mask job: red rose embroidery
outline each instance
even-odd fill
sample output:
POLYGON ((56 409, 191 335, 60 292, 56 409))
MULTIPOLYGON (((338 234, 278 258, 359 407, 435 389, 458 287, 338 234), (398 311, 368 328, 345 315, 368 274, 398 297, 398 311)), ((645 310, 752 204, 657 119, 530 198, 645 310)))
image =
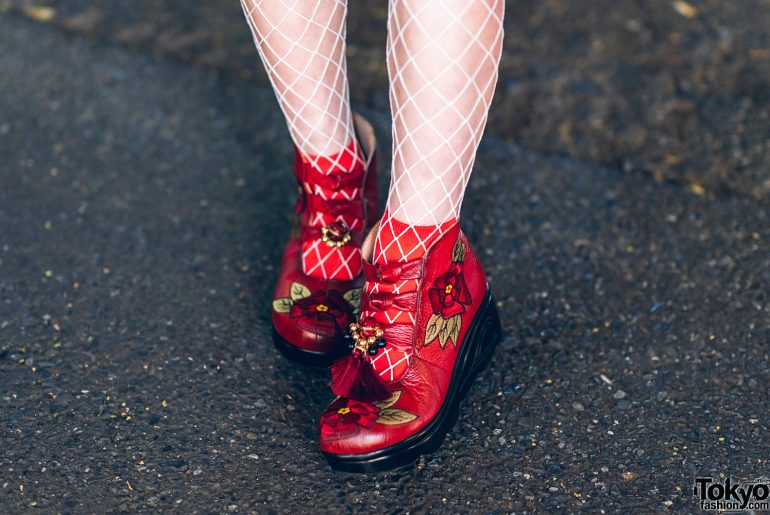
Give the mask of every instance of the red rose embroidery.
POLYGON ((434 286, 429 292, 429 297, 434 315, 435 313, 446 319, 465 312, 465 306, 471 304, 471 296, 464 278, 461 263, 452 263, 450 270, 438 278, 434 282, 434 286))
POLYGON ((322 430, 333 428, 336 433, 341 434, 359 431, 361 428, 368 429, 372 428, 377 420, 380 409, 372 404, 354 400, 337 399, 324 414, 321 419, 322 430))
POLYGON ((297 325, 304 330, 311 331, 322 336, 333 337, 341 332, 352 320, 350 307, 341 294, 334 290, 328 292, 316 291, 307 297, 296 300, 292 303, 289 313, 289 317, 296 320, 297 325))

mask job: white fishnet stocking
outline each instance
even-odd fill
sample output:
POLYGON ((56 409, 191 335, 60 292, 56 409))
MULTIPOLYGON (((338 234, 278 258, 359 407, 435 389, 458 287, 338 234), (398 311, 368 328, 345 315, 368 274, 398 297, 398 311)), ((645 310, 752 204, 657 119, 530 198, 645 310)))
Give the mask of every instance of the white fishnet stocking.
MULTIPOLYGON (((393 119, 393 168, 388 201, 388 216, 412 225, 435 226, 459 216, 463 195, 470 176, 477 148, 482 136, 495 86, 502 45, 503 0, 391 0, 388 19, 387 64, 391 83, 390 96, 393 119)), ((392 245, 401 245, 399 235, 395 234, 389 239, 392 245)), ((382 254, 392 254, 394 249, 380 248, 382 254)), ((382 230, 390 230, 387 218, 382 225, 382 230)), ((407 255, 412 249, 400 249, 401 254, 407 255)))
MULTIPOLYGON (((285 117, 294 143, 305 156, 311 159, 317 156, 335 156, 350 151, 345 148, 355 138, 350 105, 345 54, 345 45, 347 0, 240 0, 264 65, 285 117)), ((359 153, 355 152, 354 160, 359 159, 359 153)))
MULTIPOLYGON (((375 242, 374 261, 380 263, 418 259, 426 252, 431 243, 452 226, 459 215, 465 189, 469 180, 479 142, 482 136, 497 79, 497 72, 502 46, 502 23, 504 0, 391 0, 389 13, 387 60, 391 84, 390 95, 393 120, 393 166, 387 209, 375 242)), ((392 381, 402 376, 408 368, 410 353, 405 343, 411 340, 402 334, 401 350, 392 347, 372 361, 372 366, 384 379, 392 381)), ((363 313, 381 322, 415 325, 414 314, 391 308, 384 312, 372 311, 363 313)), ((399 291, 417 291, 420 281, 412 280, 398 286, 399 291)), ((370 294, 378 290, 379 284, 366 283, 366 289, 370 294)))

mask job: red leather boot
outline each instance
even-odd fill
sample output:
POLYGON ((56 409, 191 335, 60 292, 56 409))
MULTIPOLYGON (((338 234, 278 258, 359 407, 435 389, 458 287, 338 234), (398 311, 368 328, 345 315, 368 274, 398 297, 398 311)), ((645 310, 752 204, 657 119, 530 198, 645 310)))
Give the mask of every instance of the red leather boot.
POLYGON ((422 258, 409 262, 374 265, 371 260, 376 226, 362 247, 366 285, 362 303, 362 313, 376 313, 394 306, 413 315, 414 323, 382 323, 383 317, 366 316, 349 327, 351 353, 332 365, 332 390, 337 396, 320 419, 320 448, 333 468, 361 472, 385 470, 411 463, 420 455, 435 450, 456 419, 459 403, 471 385, 473 377, 487 364, 501 335, 499 319, 482 267, 457 223, 435 241, 422 258), (417 279, 420 287, 410 293, 383 293, 398 291, 398 284, 417 279))
POLYGON ((373 129, 369 123, 354 113, 354 121, 358 142, 365 156, 363 171, 324 175, 304 161, 299 152, 295 151, 295 172, 300 192, 297 206, 298 220, 285 248, 282 265, 273 297, 272 316, 275 344, 287 357, 308 365, 326 365, 348 351, 343 335, 359 309, 362 282, 360 248, 365 232, 374 222, 377 211, 377 180, 375 156, 376 144, 373 129), (303 254, 315 264, 309 271, 303 265, 303 254))

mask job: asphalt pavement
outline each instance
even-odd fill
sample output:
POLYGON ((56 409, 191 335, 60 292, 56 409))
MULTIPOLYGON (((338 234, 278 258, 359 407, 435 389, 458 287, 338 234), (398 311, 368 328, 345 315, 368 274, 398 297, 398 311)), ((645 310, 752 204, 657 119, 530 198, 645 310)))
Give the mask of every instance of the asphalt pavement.
MULTIPOLYGON (((657 180, 677 182, 698 191, 741 194, 770 205, 770 37, 770 2, 766 0, 642 0, 594 0, 590 2, 506 0, 505 32, 499 82, 487 130, 493 135, 534 151, 565 155, 625 172, 648 174, 657 180)), ((267 82, 238 0, 197 0, 191 3, 174 0, 0 0, 0 12, 6 9, 96 41, 109 42, 157 56, 165 56, 201 66, 209 66, 264 87, 267 82)), ((359 0, 349 3, 347 39, 352 98, 360 108, 388 111, 385 47, 388 6, 387 0, 359 0)))
MULTIPOLYGON (((16 16, 0 15, 0 424, 0 513, 83 513, 104 512, 264 513, 268 512, 483 513, 697 511, 692 482, 698 475, 752 479, 768 475, 770 296, 770 210, 761 202, 739 192, 705 190, 567 156, 525 150, 491 135, 484 141, 464 206, 463 226, 484 260, 501 312, 506 335, 487 370, 478 377, 443 448, 405 471, 366 475, 332 472, 318 451, 315 423, 329 398, 327 371, 296 367, 275 351, 270 338, 270 298, 294 199, 290 140, 270 90, 226 74, 67 35, 16 16)), ((389 147, 387 111, 366 109, 381 139, 380 163, 386 168, 389 147)))

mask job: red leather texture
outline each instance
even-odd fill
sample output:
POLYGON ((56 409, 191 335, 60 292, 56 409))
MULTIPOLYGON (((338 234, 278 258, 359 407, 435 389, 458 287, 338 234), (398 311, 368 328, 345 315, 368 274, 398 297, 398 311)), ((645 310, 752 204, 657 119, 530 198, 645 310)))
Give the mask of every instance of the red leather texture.
POLYGON ((372 225, 377 213, 377 177, 373 129, 362 117, 354 116, 359 142, 367 157, 363 172, 325 176, 317 172, 301 159, 299 152, 295 152, 295 174, 300 187, 300 196, 297 203, 298 219, 286 245, 280 270, 273 297, 272 320, 276 332, 288 344, 300 350, 318 354, 338 354, 347 346, 342 337, 345 329, 353 320, 360 303, 360 293, 363 282, 360 260, 360 246, 366 229, 372 225), (303 269, 303 251, 315 246, 322 253, 331 249, 322 239, 322 229, 337 221, 345 222, 351 240, 338 248, 346 263, 343 273, 332 274, 336 279, 323 278, 325 274, 309 272, 303 269), (355 194, 350 198, 329 198, 329 193, 342 192, 348 195, 352 190, 355 194), (326 199, 314 193, 318 187, 324 188, 326 199))
MULTIPOLYGON (((404 341, 405 334, 402 325, 382 326, 386 345, 397 345, 410 351, 411 355, 406 373, 395 381, 386 383, 391 396, 387 399, 372 401, 338 398, 327 409, 320 420, 320 444, 322 452, 342 455, 363 454, 388 447, 404 440, 417 433, 435 418, 445 399, 457 357, 468 329, 487 291, 486 276, 477 257, 457 224, 435 241, 422 260, 401 264, 397 267, 372 265, 370 256, 365 255, 364 264, 365 277, 372 279, 396 281, 419 274, 420 284, 416 298, 398 299, 398 302, 415 303, 416 325, 408 341, 404 341)), ((374 302, 371 297, 363 302, 374 302)))

